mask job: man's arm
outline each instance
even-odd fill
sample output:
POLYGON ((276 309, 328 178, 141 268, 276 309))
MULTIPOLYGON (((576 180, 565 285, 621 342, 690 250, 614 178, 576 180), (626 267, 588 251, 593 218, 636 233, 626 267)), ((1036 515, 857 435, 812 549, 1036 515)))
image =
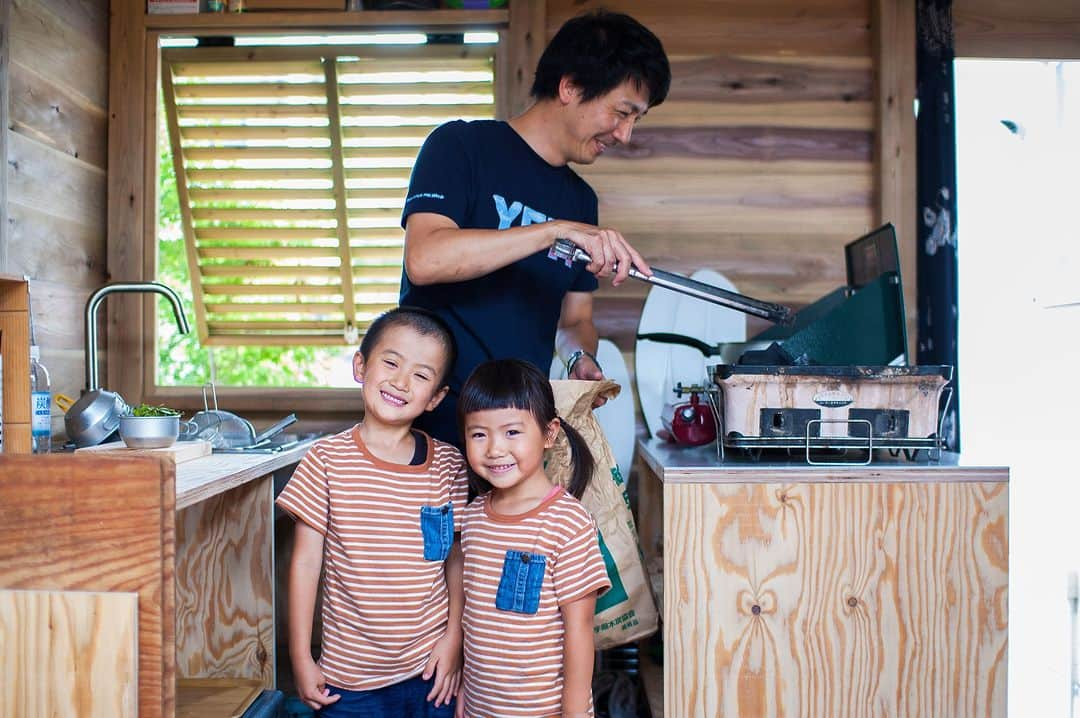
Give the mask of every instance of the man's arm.
MULTIPOLYGON (((593 297, 591 292, 571 292, 565 295, 562 305, 556 340, 556 351, 564 364, 576 350, 583 350, 594 356, 598 347, 598 334, 593 321, 593 297)), ((568 378, 598 381, 604 378, 602 370, 589 355, 584 355, 574 363, 573 370, 568 378)))
POLYGON ((417 212, 408 216, 406 223, 404 262, 409 281, 417 285, 447 283, 465 281, 486 275, 549 247, 559 238, 569 239, 587 252, 594 259, 586 268, 600 278, 614 274, 613 284, 617 286, 627 278, 631 264, 647 274, 651 272, 644 259, 616 230, 562 220, 557 220, 501 230, 460 228, 454 221, 445 216, 428 212, 417 212))

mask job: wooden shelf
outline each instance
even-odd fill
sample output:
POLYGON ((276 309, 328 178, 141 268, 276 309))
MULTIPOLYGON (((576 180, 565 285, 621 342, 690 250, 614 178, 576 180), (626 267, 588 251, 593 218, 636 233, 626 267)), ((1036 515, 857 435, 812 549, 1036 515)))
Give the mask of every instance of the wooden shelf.
POLYGON ((177 703, 176 718, 239 718, 262 692, 264 688, 261 681, 253 679, 216 678, 218 679, 177 679, 177 703))
POLYGON ((145 28, 151 31, 194 32, 219 35, 240 32, 290 32, 319 29, 340 33, 359 30, 407 28, 411 30, 458 28, 478 29, 505 26, 509 24, 509 12, 505 9, 487 10, 374 11, 351 11, 216 13, 184 14, 145 14, 145 28))

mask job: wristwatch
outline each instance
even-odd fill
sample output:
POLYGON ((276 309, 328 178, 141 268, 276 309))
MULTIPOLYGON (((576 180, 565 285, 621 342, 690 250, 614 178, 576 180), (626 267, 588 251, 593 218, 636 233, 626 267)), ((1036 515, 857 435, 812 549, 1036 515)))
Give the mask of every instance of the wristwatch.
POLYGON ((583 356, 587 356, 595 363, 598 368, 603 374, 603 370, 594 354, 583 349, 578 349, 571 353, 566 362, 566 369, 568 378, 572 373, 573 369, 576 364, 583 356))

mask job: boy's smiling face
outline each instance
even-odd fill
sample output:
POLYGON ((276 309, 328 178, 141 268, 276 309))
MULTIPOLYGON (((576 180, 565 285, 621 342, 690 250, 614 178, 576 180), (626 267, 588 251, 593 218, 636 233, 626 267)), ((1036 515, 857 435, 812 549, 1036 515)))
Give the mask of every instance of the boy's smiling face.
POLYGON ((365 407, 365 420, 370 418, 387 425, 409 425, 424 412, 434 409, 446 395, 448 387, 442 384, 448 357, 442 343, 434 336, 425 335, 406 325, 392 325, 385 329, 367 358, 358 351, 354 354, 353 363, 354 380, 362 384, 365 407))

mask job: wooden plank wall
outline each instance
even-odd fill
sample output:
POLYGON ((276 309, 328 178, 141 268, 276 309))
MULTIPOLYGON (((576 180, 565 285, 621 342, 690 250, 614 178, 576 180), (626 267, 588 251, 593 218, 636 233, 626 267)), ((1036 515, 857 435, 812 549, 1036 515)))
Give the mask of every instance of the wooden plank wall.
MULTIPOLYGON (((29 277, 36 338, 51 376, 53 391, 76 397, 84 384, 83 307, 91 291, 105 281, 108 42, 109 6, 107 0, 8 0, 6 26, 8 61, 3 67, 9 114, 5 117, 6 169, 6 219, 0 239, 0 271, 29 277)), ((54 434, 63 434, 62 412, 53 405, 54 434)))
POLYGON ((1074 1, 1048 0, 1031 0, 1021 3, 1010 0, 955 0, 953 10, 956 53, 958 57, 1070 60, 1080 59, 1080 3, 1074 1))
MULTIPOLYGON (((873 150, 874 114, 870 6, 866 0, 811 0, 807 3, 773 0, 759 2, 687 0, 663 4, 634 0, 613 3, 548 0, 547 33, 549 39, 565 20, 581 11, 603 6, 629 13, 658 34, 672 62, 673 86, 666 102, 648 113, 633 134, 631 145, 579 170, 600 195, 600 223, 618 228, 654 265, 686 274, 702 266, 722 272, 746 295, 801 307, 844 283, 843 245, 872 227, 875 221, 873 150)), ((602 336, 613 338, 630 360, 639 313, 648 286, 629 281, 615 291, 606 286, 597 296, 597 322, 602 336)), ((752 319, 750 336, 764 326, 752 319)))

